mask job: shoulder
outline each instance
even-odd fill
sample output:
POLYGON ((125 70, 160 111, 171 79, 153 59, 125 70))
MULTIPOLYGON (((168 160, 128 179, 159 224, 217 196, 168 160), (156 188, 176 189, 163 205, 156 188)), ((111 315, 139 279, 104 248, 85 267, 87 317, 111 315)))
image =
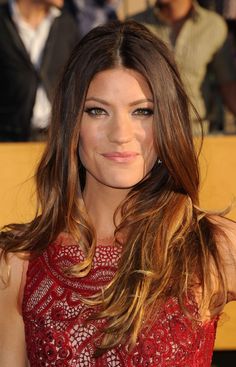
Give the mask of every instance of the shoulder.
MULTIPOLYGON (((8 253, 6 259, 1 259, 0 266, 0 315, 1 313, 1 309, 10 304, 14 310, 20 313, 19 304, 18 305, 20 291, 22 284, 22 279, 24 272, 26 261, 14 254, 8 253)), ((8 307, 4 310, 9 309, 8 307)))
POLYGON ((72 27, 78 31, 78 27, 79 29, 77 22, 75 18, 67 8, 63 8, 61 11, 60 15, 56 18, 56 21, 62 26, 68 26, 72 27))
POLYGON ((61 43, 62 38, 63 39, 67 39, 67 41, 71 41, 72 40, 74 44, 78 41, 81 37, 79 30, 79 27, 75 19, 69 11, 65 8, 63 8, 60 15, 54 20, 54 27, 52 27, 52 32, 57 33, 60 35, 59 39, 61 43))
POLYGON ((0 26, 1 24, 1 30, 2 28, 7 30, 6 24, 9 25, 9 23, 12 23, 11 15, 9 5, 9 4, 7 1, 5 4, 5 2, 1 4, 0 5, 0 17, 1 21, 0 26))
POLYGON ((2 14, 10 16, 10 14, 9 3, 7 2, 3 2, 5 3, 1 3, 0 6, 0 14, 2 14))
POLYGON ((219 246, 225 248, 229 249, 236 250, 236 223, 235 221, 225 217, 216 215, 211 215, 209 218, 212 223, 215 224, 218 229, 219 229, 218 234, 217 242, 219 246))
POLYGON ((9 254, 7 257, 7 261, 1 260, 0 265, 0 340, 0 365, 12 367, 15 366, 17 360, 17 366, 21 367, 26 366, 27 362, 26 363, 25 339, 23 318, 22 318, 18 300, 20 292, 22 277, 25 261, 13 254, 9 254))
POLYGON ((211 216, 210 220, 216 227, 216 242, 220 257, 222 265, 224 270, 227 289, 228 295, 228 300, 236 300, 236 222, 227 218, 219 216, 211 216))
POLYGON ((134 21, 144 23, 151 24, 156 24, 157 18, 155 17, 153 7, 152 9, 151 7, 146 10, 142 12, 134 14, 134 15, 128 17, 127 19, 132 20, 136 20, 134 21))
POLYGON ((215 25, 224 26, 226 25, 226 23, 224 19, 221 15, 214 11, 212 11, 208 9, 204 8, 199 5, 197 5, 197 12, 199 15, 200 19, 208 20, 213 22, 215 25))
POLYGON ((198 19, 197 23, 199 24, 201 23, 205 30, 207 35, 207 30, 213 32, 214 32, 214 37, 217 38, 215 37, 225 38, 227 35, 227 25, 223 17, 215 12, 201 7, 198 4, 197 9, 198 16, 197 19, 198 19))

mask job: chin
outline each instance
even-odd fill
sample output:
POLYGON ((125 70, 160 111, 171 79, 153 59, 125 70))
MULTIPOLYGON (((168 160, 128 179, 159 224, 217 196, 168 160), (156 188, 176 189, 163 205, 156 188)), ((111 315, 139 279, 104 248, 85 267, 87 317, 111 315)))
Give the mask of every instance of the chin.
POLYGON ((115 179, 110 180, 105 183, 106 185, 116 189, 130 189, 137 184, 143 179, 141 178, 137 179, 127 180, 113 180, 115 179))

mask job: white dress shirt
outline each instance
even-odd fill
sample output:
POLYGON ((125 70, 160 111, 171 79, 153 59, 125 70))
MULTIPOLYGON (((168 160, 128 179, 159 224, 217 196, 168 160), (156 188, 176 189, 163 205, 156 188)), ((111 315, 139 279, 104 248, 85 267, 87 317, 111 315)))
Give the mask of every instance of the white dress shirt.
MULTIPOLYGON (((22 16, 15 0, 10 0, 10 6, 13 20, 17 28, 18 32, 34 66, 36 70, 39 70, 41 63, 45 44, 47 40, 51 26, 55 18, 59 16, 61 12, 58 8, 51 6, 48 13, 41 22, 36 28, 32 27, 22 16)), ((31 123, 33 128, 37 129, 40 128, 46 128, 48 125, 51 112, 51 103, 50 103, 45 90, 42 85, 39 85, 37 89, 35 101, 31 123)))

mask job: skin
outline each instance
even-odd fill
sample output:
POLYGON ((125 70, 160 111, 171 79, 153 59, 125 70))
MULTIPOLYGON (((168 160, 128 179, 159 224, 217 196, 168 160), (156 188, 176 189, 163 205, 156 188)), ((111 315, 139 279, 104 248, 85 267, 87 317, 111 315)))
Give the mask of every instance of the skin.
POLYGON ((161 12, 163 16, 167 21, 172 22, 180 21, 186 17, 186 16, 189 12, 192 6, 193 2, 192 0, 157 0, 156 4, 161 6, 161 12))
POLYGON ((156 152, 154 148, 153 129, 153 109, 152 94, 146 80, 136 71, 119 67, 101 72, 96 75, 90 84, 86 98, 83 115, 81 123, 79 153, 81 161, 86 170, 86 182, 83 196, 87 210, 96 228, 99 238, 111 236, 114 232, 113 215, 116 208, 125 197, 130 189, 147 175, 152 168, 157 158, 156 152))

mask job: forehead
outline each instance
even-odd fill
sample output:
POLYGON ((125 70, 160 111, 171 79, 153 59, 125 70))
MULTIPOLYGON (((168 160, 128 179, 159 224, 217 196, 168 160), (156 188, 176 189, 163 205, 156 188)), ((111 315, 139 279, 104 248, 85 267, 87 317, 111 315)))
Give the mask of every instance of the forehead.
POLYGON ((120 96, 122 94, 124 98, 128 98, 129 99, 133 97, 135 98, 139 96, 144 98, 144 97, 149 99, 152 98, 152 93, 150 89, 149 85, 147 81, 143 75, 135 70, 122 67, 115 67, 117 68, 108 69, 95 74, 89 86, 87 94, 87 98, 91 97, 93 94, 100 95, 120 96))

